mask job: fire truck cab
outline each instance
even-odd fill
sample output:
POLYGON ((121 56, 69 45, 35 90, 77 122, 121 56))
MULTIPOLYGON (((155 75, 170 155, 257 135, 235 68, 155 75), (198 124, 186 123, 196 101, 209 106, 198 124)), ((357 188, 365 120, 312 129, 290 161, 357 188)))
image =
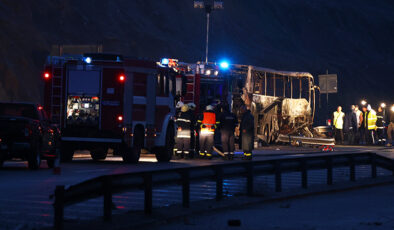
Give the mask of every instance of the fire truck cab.
POLYGON ((122 155, 124 162, 138 162, 142 148, 155 153, 158 161, 167 161, 171 159, 174 142, 174 120, 175 73, 171 68, 159 66, 156 62, 125 57, 115 54, 91 53, 90 54, 53 56, 48 57, 43 76, 45 83, 45 95, 44 108, 53 122, 59 125, 62 135, 62 160, 67 161, 72 159, 75 150, 89 150, 93 159, 98 160, 106 158, 108 149, 113 149, 114 154, 122 155))
POLYGON ((232 105, 230 88, 232 83, 227 70, 221 69, 219 65, 215 63, 199 63, 194 64, 179 62, 175 59, 166 59, 161 61, 162 66, 173 68, 177 72, 176 79, 176 87, 177 99, 185 103, 194 103, 196 106, 196 113, 204 110, 207 105, 214 105, 218 103, 222 103, 225 101, 230 105, 232 105))

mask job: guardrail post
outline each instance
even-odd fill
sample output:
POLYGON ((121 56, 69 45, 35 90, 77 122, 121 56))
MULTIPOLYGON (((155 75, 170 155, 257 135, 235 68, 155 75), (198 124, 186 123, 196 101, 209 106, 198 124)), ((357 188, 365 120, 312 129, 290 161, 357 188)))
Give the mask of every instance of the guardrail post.
POLYGON ((103 182, 102 186, 103 186, 104 204, 104 215, 103 217, 105 221, 107 221, 111 220, 112 216, 112 182, 110 177, 109 176, 105 176, 103 182))
POLYGON ((184 208, 188 208, 190 203, 190 185, 189 170, 186 169, 181 172, 182 182, 182 200, 183 206, 184 208))
POLYGON ((302 184, 302 188, 305 188, 306 190, 307 186, 307 163, 305 159, 301 159, 300 165, 301 163, 302 184))
POLYGON ((152 196, 153 190, 152 179, 152 175, 150 174, 146 174, 144 177, 144 192, 145 196, 144 203, 144 211, 147 215, 152 213, 152 196))
POLYGON ((327 183, 328 185, 332 185, 333 183, 333 170, 332 157, 328 157, 326 161, 327 165, 327 183))
POLYGON ((64 200, 65 186, 61 185, 63 186, 56 186, 55 192, 54 211, 54 229, 58 230, 62 230, 63 229, 64 209, 64 200))
POLYGON ((375 153, 371 153, 371 160, 370 158, 371 162, 371 176, 372 178, 376 178, 377 176, 377 170, 376 159, 376 155, 375 153))
POLYGON ((351 156, 349 158, 350 175, 350 181, 354 181, 356 180, 355 175, 355 163, 354 158, 355 157, 351 156))
POLYGON ((254 185, 253 168, 253 162, 249 162, 251 163, 247 164, 247 194, 248 196, 252 196, 254 191, 254 185))
POLYGON ((219 166, 215 168, 216 174, 216 200, 219 201, 222 199, 223 195, 223 172, 221 167, 219 166))
POLYGON ((281 192, 282 190, 282 186, 281 169, 281 165, 280 161, 276 161, 275 164, 275 191, 277 192, 281 192))

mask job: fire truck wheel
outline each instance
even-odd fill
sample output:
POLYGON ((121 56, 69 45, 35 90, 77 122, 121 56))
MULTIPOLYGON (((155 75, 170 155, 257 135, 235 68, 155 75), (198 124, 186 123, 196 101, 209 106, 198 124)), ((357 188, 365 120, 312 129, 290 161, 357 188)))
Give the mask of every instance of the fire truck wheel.
POLYGON ((93 160, 103 160, 107 157, 107 153, 106 149, 102 147, 97 147, 99 148, 95 148, 90 151, 91 156, 93 160))
POLYGON ((141 147, 137 146, 135 146, 131 148, 126 148, 122 153, 122 157, 124 162, 129 163, 138 163, 140 156, 141 151, 141 147))
POLYGON ((28 155, 28 168, 31 169, 35 170, 39 168, 41 163, 41 149, 39 145, 34 146, 28 155))
POLYGON ((166 134, 165 146, 161 147, 156 147, 155 150, 155 154, 158 162, 167 162, 171 160, 175 143, 175 139, 174 136, 175 134, 174 127, 171 125, 168 126, 166 134))

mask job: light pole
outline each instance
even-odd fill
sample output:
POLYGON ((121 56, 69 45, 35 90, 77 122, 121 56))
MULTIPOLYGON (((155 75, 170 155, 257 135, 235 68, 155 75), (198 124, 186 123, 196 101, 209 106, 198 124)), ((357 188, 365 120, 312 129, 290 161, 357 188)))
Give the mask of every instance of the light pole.
POLYGON ((205 9, 207 21, 206 28, 206 48, 205 52, 206 58, 205 56, 205 61, 206 65, 208 63, 209 35, 210 14, 213 10, 217 10, 224 9, 223 4, 223 0, 194 0, 194 8, 196 8, 205 9))

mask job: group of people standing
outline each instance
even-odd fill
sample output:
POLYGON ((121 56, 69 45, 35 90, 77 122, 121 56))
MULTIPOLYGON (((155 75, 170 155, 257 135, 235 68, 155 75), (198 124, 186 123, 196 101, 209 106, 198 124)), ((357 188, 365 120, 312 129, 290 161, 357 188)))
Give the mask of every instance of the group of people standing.
POLYGON ((394 131, 394 104, 388 111, 381 105, 376 112, 370 105, 363 105, 360 111, 358 105, 352 105, 350 112, 346 114, 342 111, 342 107, 338 106, 336 111, 333 114, 333 125, 335 139, 337 144, 344 144, 345 136, 347 137, 347 144, 370 144, 368 145, 376 144, 385 145, 389 147, 392 145, 392 134, 394 131))
MULTIPOLYGON (((215 106, 211 105, 207 105, 204 111, 198 115, 196 120, 195 111, 196 107, 194 103, 184 104, 178 101, 177 105, 176 126, 177 126, 176 143, 174 151, 175 157, 180 158, 193 158, 195 152, 198 152, 199 157, 205 159, 212 159, 214 147, 222 153, 224 159, 228 160, 232 160, 234 156, 235 146, 235 131, 238 126, 238 119, 236 115, 230 111, 230 106, 225 103, 219 104, 215 106)), ((244 107, 242 113, 242 117, 239 128, 240 130, 240 147, 244 153, 244 159, 248 160, 252 159, 252 153, 254 137, 254 119, 250 111, 244 107)))

